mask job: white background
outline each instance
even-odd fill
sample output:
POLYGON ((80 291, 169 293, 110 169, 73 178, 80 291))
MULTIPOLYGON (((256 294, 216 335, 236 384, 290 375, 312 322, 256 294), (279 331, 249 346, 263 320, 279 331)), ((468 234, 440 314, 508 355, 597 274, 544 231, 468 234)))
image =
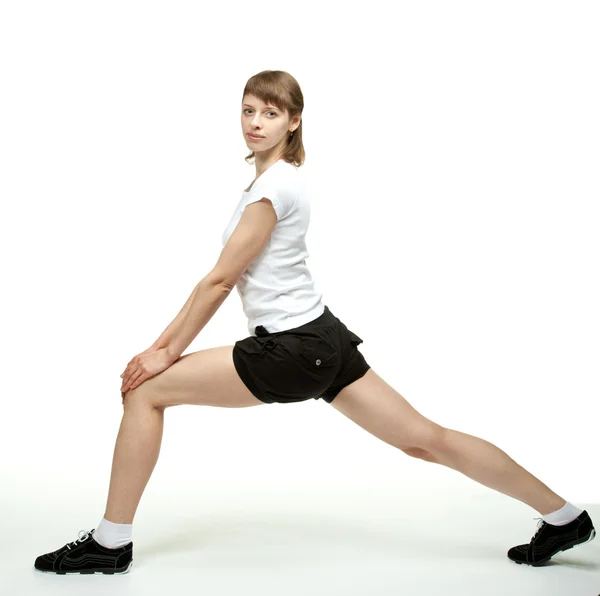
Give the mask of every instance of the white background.
MULTIPOLYGON (((286 70, 299 81, 304 95, 303 130, 306 161, 303 170, 313 189, 307 265, 329 309, 365 340, 360 349, 374 370, 430 420, 491 441, 571 502, 583 507, 599 500, 598 458, 600 323, 599 237, 600 83, 598 72, 600 10, 596 2, 424 2, 348 4, 149 2, 19 2, 4 2, 0 11, 0 137, 3 277, 2 308, 3 417, 0 436, 2 485, 23 489, 18 498, 39 510, 45 521, 70 508, 76 492, 89 489, 89 516, 73 522, 94 527, 105 506, 114 443, 122 414, 119 375, 133 356, 147 348, 178 312, 196 283, 217 263, 223 232, 243 190, 256 176, 240 126, 242 91, 247 79, 263 69, 286 70)), ((363 506, 377 510, 375 495, 398 494, 439 507, 451 486, 472 497, 493 492, 450 469, 411 459, 359 428, 320 399, 302 403, 238 409, 184 406, 167 410, 160 459, 140 505, 162 497, 165 516, 192 487, 204 495, 237 492, 238 501, 255 490, 261 501, 300 495, 321 502, 330 490, 365 495, 363 506)), ((249 333, 236 289, 185 353, 232 343, 249 333)), ((519 503, 516 509, 529 519, 537 513, 519 503)), ((75 538, 64 524, 58 540, 75 538)))

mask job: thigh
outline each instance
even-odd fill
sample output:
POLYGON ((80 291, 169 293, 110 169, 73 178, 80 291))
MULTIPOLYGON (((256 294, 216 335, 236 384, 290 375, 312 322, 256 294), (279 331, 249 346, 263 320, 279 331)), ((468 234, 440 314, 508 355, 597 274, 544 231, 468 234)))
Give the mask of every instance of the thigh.
POLYGON ((182 356, 166 370, 151 378, 126 394, 125 401, 135 399, 137 394, 143 394, 156 407, 167 407, 184 404, 229 407, 246 407, 265 403, 255 397, 242 381, 234 366, 233 357, 233 346, 221 346, 195 352, 182 356))
POLYGON ((370 368, 361 378, 343 388, 331 403, 332 406, 365 430, 389 444, 404 450, 417 449, 429 450, 437 445, 443 433, 443 427, 422 415, 408 401, 373 370, 370 368))

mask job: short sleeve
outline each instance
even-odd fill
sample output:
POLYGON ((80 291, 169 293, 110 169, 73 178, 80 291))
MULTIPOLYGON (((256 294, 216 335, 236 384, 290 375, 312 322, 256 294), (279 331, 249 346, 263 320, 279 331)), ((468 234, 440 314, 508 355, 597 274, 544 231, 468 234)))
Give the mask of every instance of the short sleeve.
POLYGON ((277 221, 279 221, 288 215, 294 207, 295 201, 294 195, 292 191, 282 185, 278 185, 265 181, 258 181, 249 193, 244 202, 244 207, 255 202, 259 201, 263 198, 269 199, 273 205, 277 217, 277 221))

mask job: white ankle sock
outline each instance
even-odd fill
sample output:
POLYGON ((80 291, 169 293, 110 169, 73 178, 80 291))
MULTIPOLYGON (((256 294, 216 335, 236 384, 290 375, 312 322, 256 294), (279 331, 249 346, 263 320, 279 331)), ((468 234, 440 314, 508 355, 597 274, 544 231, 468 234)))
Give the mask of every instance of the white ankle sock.
POLYGON ((568 524, 577 518, 583 511, 583 510, 576 507, 570 503, 568 501, 561 509, 543 516, 542 517, 543 520, 552 525, 560 526, 568 524))
POLYGON ((118 548, 127 544, 132 541, 132 524, 122 524, 114 523, 102 517, 102 519, 92 536, 97 542, 106 548, 118 548))

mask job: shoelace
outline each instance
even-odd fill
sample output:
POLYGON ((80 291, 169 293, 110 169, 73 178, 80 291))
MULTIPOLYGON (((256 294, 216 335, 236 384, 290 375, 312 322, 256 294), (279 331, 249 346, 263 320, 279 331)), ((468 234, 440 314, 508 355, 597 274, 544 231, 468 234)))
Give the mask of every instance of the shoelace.
POLYGON ((537 517, 532 519, 536 519, 541 521, 538 522, 538 528, 535 534, 532 539, 532 541, 535 540, 546 522, 540 517, 537 517))
POLYGON ((74 549, 76 547, 78 542, 82 542, 87 539, 91 532, 84 530, 80 530, 78 535, 78 539, 66 545, 69 550, 71 550, 71 544, 74 549), (83 533, 83 536, 80 535, 83 533))

